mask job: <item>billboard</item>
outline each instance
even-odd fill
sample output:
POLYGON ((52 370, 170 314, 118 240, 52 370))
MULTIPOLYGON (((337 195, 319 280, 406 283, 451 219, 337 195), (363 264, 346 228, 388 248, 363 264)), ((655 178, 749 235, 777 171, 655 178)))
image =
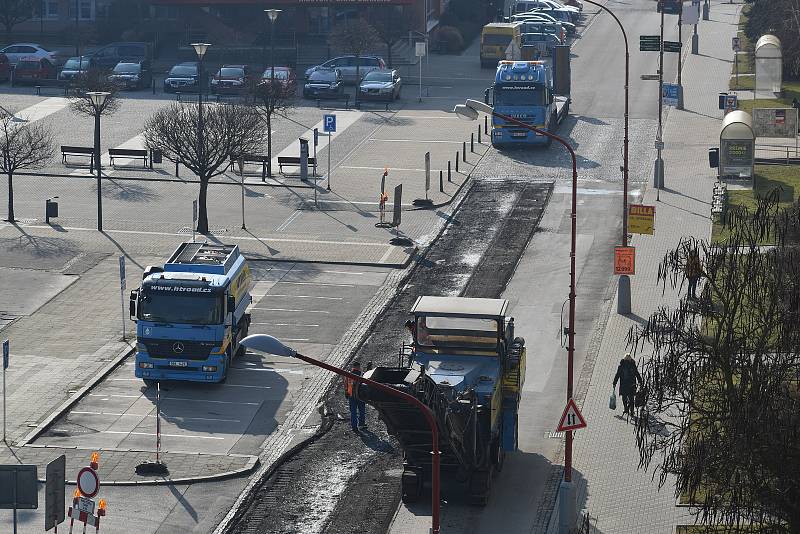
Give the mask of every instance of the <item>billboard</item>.
POLYGON ((730 140, 722 139, 720 150, 720 175, 727 176, 752 177, 754 159, 754 141, 746 139, 738 139, 730 140))
POLYGON ((755 137, 795 138, 798 131, 798 110, 793 108, 753 108, 753 126, 755 137))

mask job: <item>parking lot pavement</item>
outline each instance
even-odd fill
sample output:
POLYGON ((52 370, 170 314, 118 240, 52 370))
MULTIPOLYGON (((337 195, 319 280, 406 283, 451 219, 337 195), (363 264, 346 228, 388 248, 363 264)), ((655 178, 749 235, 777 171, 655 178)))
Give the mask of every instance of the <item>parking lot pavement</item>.
MULTIPOLYGON (((318 370, 292 359, 248 353, 234 361, 227 380, 220 384, 200 384, 170 381, 161 384, 160 406, 162 450, 169 452, 194 452, 218 454, 259 454, 262 442, 281 422, 304 383, 318 370)), ((389 269, 315 265, 252 263, 255 284, 253 294, 251 333, 269 333, 311 356, 324 359, 386 278, 389 269)), ((133 360, 129 359, 95 387, 35 441, 35 445, 68 446, 122 450, 149 450, 154 449, 156 437, 156 389, 133 376, 133 360)))

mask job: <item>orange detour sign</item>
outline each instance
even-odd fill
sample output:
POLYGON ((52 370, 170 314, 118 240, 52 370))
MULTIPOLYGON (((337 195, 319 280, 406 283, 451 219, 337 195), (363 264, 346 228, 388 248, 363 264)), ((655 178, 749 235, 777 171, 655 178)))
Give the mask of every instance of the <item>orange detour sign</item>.
POLYGON ((635 247, 615 247, 614 274, 617 275, 635 275, 635 247))
POLYGON ((655 213, 655 206, 641 205, 629 204, 628 227, 630 233, 653 235, 654 231, 655 213))
POLYGON ((576 404, 572 398, 570 398, 561 417, 557 430, 558 432, 571 431, 587 427, 586 422, 576 404))

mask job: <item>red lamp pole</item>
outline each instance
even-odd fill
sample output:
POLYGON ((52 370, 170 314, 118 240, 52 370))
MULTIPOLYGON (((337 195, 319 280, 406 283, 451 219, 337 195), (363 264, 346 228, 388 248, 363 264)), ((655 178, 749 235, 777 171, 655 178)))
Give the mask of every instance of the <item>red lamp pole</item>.
POLYGON ((629 50, 627 34, 619 18, 607 7, 592 0, 584 0, 587 2, 600 8, 612 16, 619 27, 623 36, 625 47, 625 75, 624 90, 625 94, 624 115, 623 167, 623 209, 622 246, 628 246, 628 210, 627 205, 628 201, 629 153, 629 50))
MULTIPOLYGON (((572 147, 561 137, 544 130, 535 127, 508 116, 492 111, 492 115, 515 125, 545 136, 558 142, 565 147, 571 156, 572 164, 571 231, 570 270, 569 312, 568 333, 568 370, 566 396, 568 401, 572 398, 573 392, 575 315, 576 287, 576 246, 577 222, 576 218, 577 204, 577 183, 578 177, 576 156, 572 147)), ((571 482, 572 474, 572 448, 573 436, 572 431, 566 431, 565 436, 565 461, 564 482, 571 482)))
POLYGON ((394 388, 352 373, 299 353, 295 353, 294 357, 313 365, 327 370, 360 383, 364 383, 371 387, 404 400, 418 407, 425 417, 430 427, 432 438, 432 480, 431 484, 432 514, 432 534, 440 534, 440 456, 437 424, 433 413, 430 408, 415 397, 394 388))

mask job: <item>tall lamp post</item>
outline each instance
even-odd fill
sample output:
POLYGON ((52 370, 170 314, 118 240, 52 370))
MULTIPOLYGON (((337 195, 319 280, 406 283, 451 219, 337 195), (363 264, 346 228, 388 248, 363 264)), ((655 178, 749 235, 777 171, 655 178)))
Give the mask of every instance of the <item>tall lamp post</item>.
MULTIPOLYGON (((574 342, 575 329, 576 269, 576 241, 577 181, 578 181, 576 156, 573 148, 562 138, 546 130, 540 129, 508 116, 496 112, 490 105, 474 100, 467 100, 465 104, 455 106, 454 111, 461 119, 475 120, 479 117, 479 112, 483 112, 520 127, 545 136, 558 142, 569 152, 572 162, 571 236, 570 259, 569 317, 567 330, 568 340, 568 361, 566 397, 568 402, 573 396, 574 342)), ((572 431, 565 431, 565 462, 564 477, 559 489, 561 526, 568 525, 576 518, 576 500, 574 486, 572 482, 572 448, 573 438, 572 431)), ((561 530, 566 533, 568 526, 561 530)))
MULTIPOLYGON (((622 233, 621 246, 628 247, 628 197, 629 175, 629 75, 630 71, 629 64, 630 55, 627 35, 624 27, 619 19, 610 9, 593 0, 584 0, 590 4, 595 5, 611 15, 621 31, 624 40, 625 50, 624 111, 623 169, 623 194, 622 233)), ((628 275, 621 275, 619 279, 617 312, 621 314, 629 314, 631 310, 631 300, 630 279, 628 275)))
POLYGON ((433 413, 430 408, 414 396, 384 384, 354 374, 299 353, 293 349, 286 346, 277 339, 271 336, 263 334, 248 335, 240 341, 243 346, 263 353, 287 357, 293 357, 357 382, 365 384, 369 387, 399 398, 419 408, 429 424, 432 436, 432 503, 432 521, 431 534, 440 534, 440 453, 438 443, 438 427, 433 413))
POLYGON ((270 23, 270 61, 271 69, 270 82, 274 82, 274 70, 275 66, 274 55, 274 35, 275 31, 274 24, 278 17, 281 12, 281 9, 265 9, 264 11, 267 15, 269 19, 270 23))
POLYGON ((94 140, 94 156, 93 158, 95 167, 97 183, 97 227, 98 231, 102 231, 102 202, 101 179, 100 148, 100 117, 105 106, 106 101, 110 93, 108 92, 87 92, 86 94, 90 99, 94 112, 95 119, 94 140))
POLYGON ((198 91, 198 128, 197 137, 198 145, 197 149, 198 153, 198 161, 203 162, 204 142, 204 132, 203 109, 202 99, 204 82, 203 79, 203 61, 206 53, 211 44, 205 43, 192 43, 191 45, 195 51, 199 61, 198 68, 198 80, 199 84, 198 91))

